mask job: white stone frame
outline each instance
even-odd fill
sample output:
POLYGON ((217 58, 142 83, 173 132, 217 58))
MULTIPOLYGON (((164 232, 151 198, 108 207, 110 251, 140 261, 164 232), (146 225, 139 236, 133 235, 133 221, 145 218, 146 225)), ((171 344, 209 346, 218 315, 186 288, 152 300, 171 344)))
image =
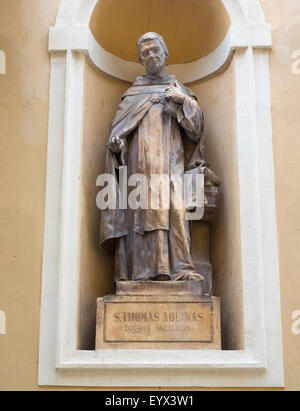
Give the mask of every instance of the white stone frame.
MULTIPOLYGON (((84 75, 85 54, 93 61, 88 23, 97 0, 63 0, 55 26, 50 30, 51 72, 45 229, 42 284, 39 371, 39 385, 130 387, 148 386, 177 387, 181 386, 214 387, 283 387, 283 372, 279 283, 271 118, 270 100, 269 51, 271 44, 270 28, 265 22, 259 0, 222 0, 230 16, 232 25, 220 60, 206 58, 206 63, 196 62, 194 66, 179 65, 174 72, 184 81, 216 74, 223 66, 226 53, 227 57, 235 51, 233 60, 235 76, 236 100, 236 123, 235 132, 240 196, 240 226, 245 342, 245 349, 237 351, 158 350, 125 350, 81 351, 76 348, 78 297, 78 259, 79 231, 74 222, 79 221, 80 156, 83 119, 84 75)), ((94 59, 101 70, 122 79, 128 68, 120 63, 121 59, 103 54, 94 59)))

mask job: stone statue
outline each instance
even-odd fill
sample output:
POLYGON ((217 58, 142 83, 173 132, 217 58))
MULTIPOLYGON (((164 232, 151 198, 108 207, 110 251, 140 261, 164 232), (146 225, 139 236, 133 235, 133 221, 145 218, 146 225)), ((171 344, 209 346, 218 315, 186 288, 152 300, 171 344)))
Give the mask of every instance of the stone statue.
MULTIPOLYGON (((146 71, 146 75, 137 77, 134 83, 123 96, 111 126, 106 159, 106 173, 112 174, 118 182, 120 167, 126 166, 129 177, 135 174, 144 175, 148 182, 151 175, 176 175, 183 177, 184 173, 197 169, 204 169, 207 165, 203 152, 205 140, 204 116, 192 91, 177 81, 173 75, 168 75, 166 71, 166 61, 168 57, 168 49, 162 37, 156 33, 145 33, 138 41, 139 58, 146 71)), ((186 218, 186 208, 175 209, 173 196, 175 187, 170 179, 170 201, 168 209, 148 207, 135 209, 107 209, 102 211, 100 241, 102 246, 114 254, 116 281, 176 281, 203 280, 202 273, 197 270, 192 260, 190 241, 190 222, 186 218)), ((151 196, 151 183, 148 184, 147 193, 151 196)))
POLYGON ((95 350, 110 349, 221 349, 220 298, 212 296, 212 271, 209 259, 209 222, 216 208, 216 198, 220 180, 208 167, 203 154, 205 139, 204 116, 192 91, 178 82, 174 76, 167 74, 165 65, 169 52, 162 37, 155 33, 146 33, 137 41, 140 61, 146 70, 146 75, 138 77, 124 95, 112 123, 107 148, 105 177, 112 187, 101 196, 104 202, 107 193, 109 207, 102 207, 100 240, 101 246, 114 255, 116 288, 115 294, 97 298, 96 333, 95 350), (187 199, 185 190, 178 190, 178 181, 187 180, 192 177, 187 186, 193 200, 187 199), (165 177, 157 185, 153 184, 153 177, 165 177), (193 226, 190 231, 191 217, 193 226))

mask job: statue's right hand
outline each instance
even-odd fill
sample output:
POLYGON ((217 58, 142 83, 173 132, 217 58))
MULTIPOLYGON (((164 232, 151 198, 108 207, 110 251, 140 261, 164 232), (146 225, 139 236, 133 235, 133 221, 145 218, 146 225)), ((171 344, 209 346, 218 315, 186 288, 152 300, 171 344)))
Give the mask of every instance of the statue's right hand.
POLYGON ((113 136, 109 141, 108 144, 107 144, 110 150, 115 153, 120 153, 122 150, 124 146, 124 141, 117 136, 113 136))

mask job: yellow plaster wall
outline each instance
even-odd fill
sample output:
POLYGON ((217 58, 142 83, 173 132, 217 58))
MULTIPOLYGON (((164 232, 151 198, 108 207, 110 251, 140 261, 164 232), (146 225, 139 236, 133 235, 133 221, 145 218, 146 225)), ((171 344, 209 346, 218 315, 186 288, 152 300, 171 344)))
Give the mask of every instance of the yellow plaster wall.
MULTIPOLYGON (((1 223, 0 238, 1 255, 0 262, 0 310, 5 311, 7 320, 7 335, 0 334, 0 389, 39 389, 37 382, 40 295, 45 194, 49 75, 49 57, 47 51, 47 35, 49 26, 54 24, 60 0, 0 0, 0 50, 5 50, 7 58, 7 75, 0 75, 0 140, 1 144, 0 171, 1 192, 0 201, 0 219, 1 223)), ((273 47, 271 63, 273 132, 280 267, 285 376, 287 389, 300 389, 300 335, 293 335, 291 331, 292 320, 291 315, 294 310, 300 310, 300 278, 299 274, 300 252, 299 204, 300 200, 300 141, 299 136, 300 122, 299 117, 300 107, 299 90, 300 76, 292 73, 292 51, 300 49, 299 33, 300 29, 300 6, 298 0, 261 0, 267 19, 272 25, 273 47)), ((97 140, 97 132, 103 138, 108 126, 108 120, 103 126, 97 122, 97 116, 91 115, 91 124, 86 123, 85 135, 92 134, 94 147, 103 144, 97 140)), ((117 85, 114 80, 101 78, 101 83, 107 94, 114 107, 126 84, 117 85)), ((87 237, 96 238, 96 233, 86 233, 97 218, 94 214, 83 229, 87 237)), ((88 211, 92 201, 85 198, 83 205, 88 211)), ((83 151, 88 152, 93 146, 83 145, 83 151)), ((97 281, 94 268, 90 281, 97 281)), ((209 83, 200 90, 207 93, 209 83)), ((89 78, 91 88, 96 79, 89 78)), ((86 174, 83 180, 95 177, 86 174)), ((86 195, 88 188, 83 186, 83 191, 86 195)), ((92 337, 86 336, 87 342, 92 337)))
POLYGON ((0 264, 0 309, 6 313, 6 335, 0 335, 0 389, 37 389, 37 372, 39 337, 39 315, 42 261, 45 194, 47 136, 49 93, 49 56, 47 50, 48 28, 54 24, 60 0, 0 0, 0 49, 6 53, 7 64, 6 75, 0 75, 0 223, 0 245, 1 249, 0 264))
POLYGON ((300 140, 300 69, 298 75, 293 73, 292 66, 297 60, 291 57, 295 51, 300 50, 300 4, 298 0, 261 0, 267 21, 272 24, 273 47, 271 58, 272 116, 275 171, 277 223, 279 246, 280 277, 281 283, 281 301, 284 357, 286 381, 286 386, 290 389, 300 390, 300 334, 294 335, 291 330, 292 320, 292 313, 296 310, 300 310, 300 277, 299 273, 300 261, 300 140))

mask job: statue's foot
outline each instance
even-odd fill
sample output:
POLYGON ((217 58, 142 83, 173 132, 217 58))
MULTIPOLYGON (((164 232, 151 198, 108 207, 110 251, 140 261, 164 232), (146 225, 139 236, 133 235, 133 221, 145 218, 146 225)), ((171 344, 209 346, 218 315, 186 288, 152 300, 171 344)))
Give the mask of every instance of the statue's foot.
POLYGON ((192 272, 190 273, 188 273, 184 275, 181 279, 181 281, 203 281, 204 279, 204 278, 201 274, 192 272))
POLYGON ((159 274, 153 279, 156 281, 168 281, 170 280, 170 276, 167 274, 159 274))

